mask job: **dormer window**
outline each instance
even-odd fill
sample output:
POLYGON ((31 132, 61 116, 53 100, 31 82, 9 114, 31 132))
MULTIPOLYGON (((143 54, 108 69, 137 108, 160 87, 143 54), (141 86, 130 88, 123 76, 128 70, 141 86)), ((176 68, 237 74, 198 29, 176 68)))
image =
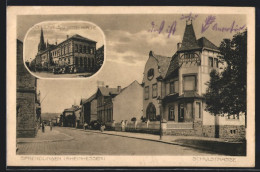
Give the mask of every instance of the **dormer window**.
POLYGON ((154 69, 152 68, 148 70, 147 76, 148 80, 152 80, 154 76, 154 69))

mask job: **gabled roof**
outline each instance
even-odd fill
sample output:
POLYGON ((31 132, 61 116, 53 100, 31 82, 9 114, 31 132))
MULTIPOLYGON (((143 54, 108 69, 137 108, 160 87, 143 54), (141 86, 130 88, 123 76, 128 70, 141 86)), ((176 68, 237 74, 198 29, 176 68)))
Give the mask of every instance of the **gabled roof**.
POLYGON ((89 102, 90 102, 96 98, 96 93, 94 94, 90 97, 86 99, 85 97, 85 99, 81 99, 81 104, 80 102, 81 105, 86 103, 89 102))
POLYGON ((117 88, 110 88, 104 87, 100 87, 98 88, 103 96, 105 96, 116 95, 120 93, 117 88))
POLYGON ((205 37, 201 37, 201 38, 197 40, 198 44, 201 48, 209 48, 215 50, 219 50, 217 46, 215 45, 205 37))
POLYGON ((186 26, 183 38, 181 48, 177 51, 183 51, 196 49, 200 48, 197 42, 197 41, 193 27, 192 22, 190 23, 192 24, 186 24, 186 26))
POLYGON ((79 110, 81 108, 78 106, 73 106, 71 107, 63 110, 66 111, 70 111, 70 112, 79 110))
POLYGON ((176 69, 179 69, 178 59, 178 55, 176 52, 173 56, 168 69, 166 74, 165 78, 170 77, 175 71, 179 71, 176 69))
POLYGON ((78 39, 86 41, 95 42, 96 44, 96 41, 86 38, 78 34, 76 34, 72 36, 68 39, 78 39))
MULTIPOLYGON (((125 90, 132 85, 136 83, 136 84, 140 85, 141 88, 143 86, 136 80, 135 80, 127 86, 122 89, 121 88, 120 94, 125 90)), ((115 97, 119 95, 118 93, 115 97)))
POLYGON ((172 58, 170 57, 163 56, 154 54, 153 51, 150 51, 149 55, 155 58, 157 61, 158 66, 160 75, 163 79, 166 75, 167 71, 170 64, 170 62, 172 58))

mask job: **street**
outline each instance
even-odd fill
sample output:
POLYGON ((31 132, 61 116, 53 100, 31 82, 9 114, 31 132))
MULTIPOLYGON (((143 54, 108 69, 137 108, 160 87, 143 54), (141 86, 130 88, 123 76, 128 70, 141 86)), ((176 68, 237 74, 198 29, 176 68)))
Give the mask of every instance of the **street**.
POLYGON ((131 138, 124 137, 113 135, 108 135, 100 133, 88 132, 82 130, 62 127, 53 127, 53 131, 50 131, 49 127, 46 127, 44 134, 39 130, 36 138, 32 138, 30 142, 17 142, 18 149, 17 154, 20 155, 184 155, 188 156, 197 155, 211 155, 214 153, 177 145, 164 143, 153 141, 131 138), (47 140, 49 139, 37 141, 37 139, 46 137, 54 139, 57 139, 54 141, 47 140))

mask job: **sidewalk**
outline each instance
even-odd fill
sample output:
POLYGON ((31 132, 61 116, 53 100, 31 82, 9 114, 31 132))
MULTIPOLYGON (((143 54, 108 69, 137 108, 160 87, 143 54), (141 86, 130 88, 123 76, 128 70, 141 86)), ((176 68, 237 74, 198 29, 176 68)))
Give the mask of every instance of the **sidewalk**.
POLYGON ((160 142, 168 144, 180 145, 181 146, 189 147, 197 149, 209 151, 218 153, 233 156, 245 156, 246 154, 246 143, 238 142, 228 142, 222 139, 218 138, 201 137, 191 136, 171 136, 167 135, 162 137, 162 140, 160 140, 160 136, 151 134, 143 133, 124 132, 116 131, 105 131, 101 132, 97 130, 88 130, 78 129, 86 132, 90 132, 117 136, 124 137, 139 139, 153 141, 160 142))
POLYGON ((45 132, 43 133, 41 129, 39 129, 35 138, 17 138, 17 143, 28 143, 45 142, 49 142, 66 141, 71 140, 74 138, 66 134, 62 133, 58 132, 60 131, 55 130, 55 127, 52 128, 52 131, 50 131, 50 127, 48 126, 45 127, 45 132))

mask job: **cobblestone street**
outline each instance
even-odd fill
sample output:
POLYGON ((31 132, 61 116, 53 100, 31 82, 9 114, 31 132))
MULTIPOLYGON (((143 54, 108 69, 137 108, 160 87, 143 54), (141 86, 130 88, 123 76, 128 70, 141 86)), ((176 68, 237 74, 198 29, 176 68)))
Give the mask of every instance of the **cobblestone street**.
POLYGON ((18 149, 17 154, 22 155, 208 155, 212 155, 212 152, 204 151, 178 145, 170 144, 149 140, 145 140, 134 138, 103 134, 98 131, 87 131, 69 128, 57 127, 53 127, 52 132, 47 126, 43 134, 40 129, 36 137, 37 138, 21 138, 17 140, 19 142, 17 143, 18 149))

